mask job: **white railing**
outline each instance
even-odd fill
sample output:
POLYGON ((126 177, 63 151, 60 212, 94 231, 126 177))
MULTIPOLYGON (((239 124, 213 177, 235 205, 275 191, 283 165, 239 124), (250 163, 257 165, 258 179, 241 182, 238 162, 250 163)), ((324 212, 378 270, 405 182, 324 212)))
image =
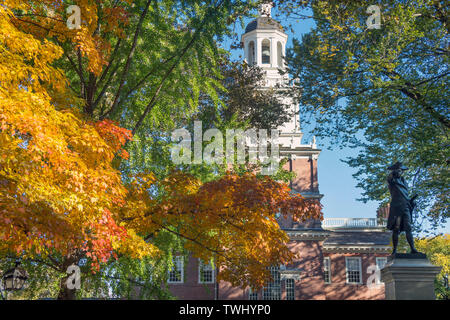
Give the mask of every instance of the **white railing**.
POLYGON ((341 228, 345 229, 347 228, 351 229, 356 228, 380 228, 386 226, 386 221, 380 221, 376 218, 325 218, 322 222, 322 228, 327 229, 332 228, 330 229, 341 228))

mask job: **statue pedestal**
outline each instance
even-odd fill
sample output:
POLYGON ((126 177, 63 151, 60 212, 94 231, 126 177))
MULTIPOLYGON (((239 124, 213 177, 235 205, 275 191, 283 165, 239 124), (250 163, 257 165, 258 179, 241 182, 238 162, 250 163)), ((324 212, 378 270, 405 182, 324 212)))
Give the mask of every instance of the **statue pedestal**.
POLYGON ((388 262, 381 271, 381 279, 385 284, 385 300, 435 300, 434 283, 435 277, 440 271, 442 267, 435 266, 430 263, 425 254, 421 253, 411 254, 405 254, 397 253, 388 257, 388 262))

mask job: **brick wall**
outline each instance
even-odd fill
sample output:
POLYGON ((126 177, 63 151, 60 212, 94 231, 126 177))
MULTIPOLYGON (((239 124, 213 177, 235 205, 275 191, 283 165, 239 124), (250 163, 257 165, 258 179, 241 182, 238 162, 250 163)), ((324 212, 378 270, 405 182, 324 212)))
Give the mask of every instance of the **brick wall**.
POLYGON ((198 259, 191 256, 189 256, 184 266, 184 283, 171 283, 167 285, 171 293, 179 299, 184 300, 214 300, 215 296, 215 284, 205 284, 199 283, 199 263, 198 259))
POLYGON ((298 158, 289 160, 283 167, 284 169, 296 173, 296 177, 292 180, 291 184, 291 188, 296 191, 301 192, 319 192, 318 186, 317 165, 317 160, 310 159, 306 158, 298 158))
MULTIPOLYGON (((288 245, 291 250, 299 255, 287 268, 301 270, 301 279, 295 281, 295 300, 336 300, 359 299, 369 300, 384 299, 384 283, 372 288, 367 287, 367 282, 372 273, 367 273, 367 268, 371 265, 376 265, 375 257, 387 257, 388 253, 384 254, 364 253, 322 253, 322 241, 310 240, 291 241, 288 245), (361 258, 362 284, 346 284, 346 266, 345 257, 355 256, 361 258), (324 257, 329 257, 331 262, 331 284, 326 284, 324 280, 323 261, 324 257)), ((198 299, 211 300, 215 299, 216 289, 215 284, 198 284, 198 259, 189 256, 188 262, 185 266, 184 283, 176 284, 168 284, 169 290, 179 299, 198 299)), ((217 295, 219 300, 249 300, 249 288, 232 287, 230 283, 221 280, 217 287, 217 295)), ((285 281, 281 281, 281 299, 286 299, 285 281)), ((258 298, 262 299, 263 293, 261 289, 258 293, 258 298)))
POLYGON ((373 274, 367 272, 367 268, 371 265, 376 265, 376 257, 386 257, 390 254, 356 253, 330 253, 324 255, 330 258, 331 266, 331 284, 324 284, 324 290, 327 300, 339 300, 356 299, 371 300, 384 299, 384 284, 381 284, 373 288, 369 288, 367 285, 368 278, 373 274), (346 264, 345 257, 361 257, 362 284, 350 284, 346 283, 346 264))

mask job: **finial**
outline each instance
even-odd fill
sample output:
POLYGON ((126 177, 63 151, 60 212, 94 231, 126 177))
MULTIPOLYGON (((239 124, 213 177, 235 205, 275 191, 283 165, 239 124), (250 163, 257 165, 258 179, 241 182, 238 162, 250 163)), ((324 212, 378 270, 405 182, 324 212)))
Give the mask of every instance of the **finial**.
POLYGON ((271 2, 267 2, 269 3, 264 3, 259 6, 259 13, 261 17, 271 17, 271 10, 273 7, 273 3, 271 2))

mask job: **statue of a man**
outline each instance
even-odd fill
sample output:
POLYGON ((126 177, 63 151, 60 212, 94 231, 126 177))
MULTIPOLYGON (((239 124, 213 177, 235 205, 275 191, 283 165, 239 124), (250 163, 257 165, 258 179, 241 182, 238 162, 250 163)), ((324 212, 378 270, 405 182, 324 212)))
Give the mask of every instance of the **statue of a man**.
POLYGON ((415 205, 414 201, 417 196, 415 196, 410 199, 408 196, 408 187, 406 181, 401 175, 403 171, 409 169, 400 162, 397 162, 388 168, 391 172, 388 177, 388 185, 391 196, 391 198, 387 228, 393 231, 392 238, 393 246, 393 250, 392 254, 395 254, 397 249, 399 234, 404 231, 406 234, 406 238, 411 249, 411 253, 418 253, 414 245, 414 241, 411 228, 412 222, 412 215, 415 205))

